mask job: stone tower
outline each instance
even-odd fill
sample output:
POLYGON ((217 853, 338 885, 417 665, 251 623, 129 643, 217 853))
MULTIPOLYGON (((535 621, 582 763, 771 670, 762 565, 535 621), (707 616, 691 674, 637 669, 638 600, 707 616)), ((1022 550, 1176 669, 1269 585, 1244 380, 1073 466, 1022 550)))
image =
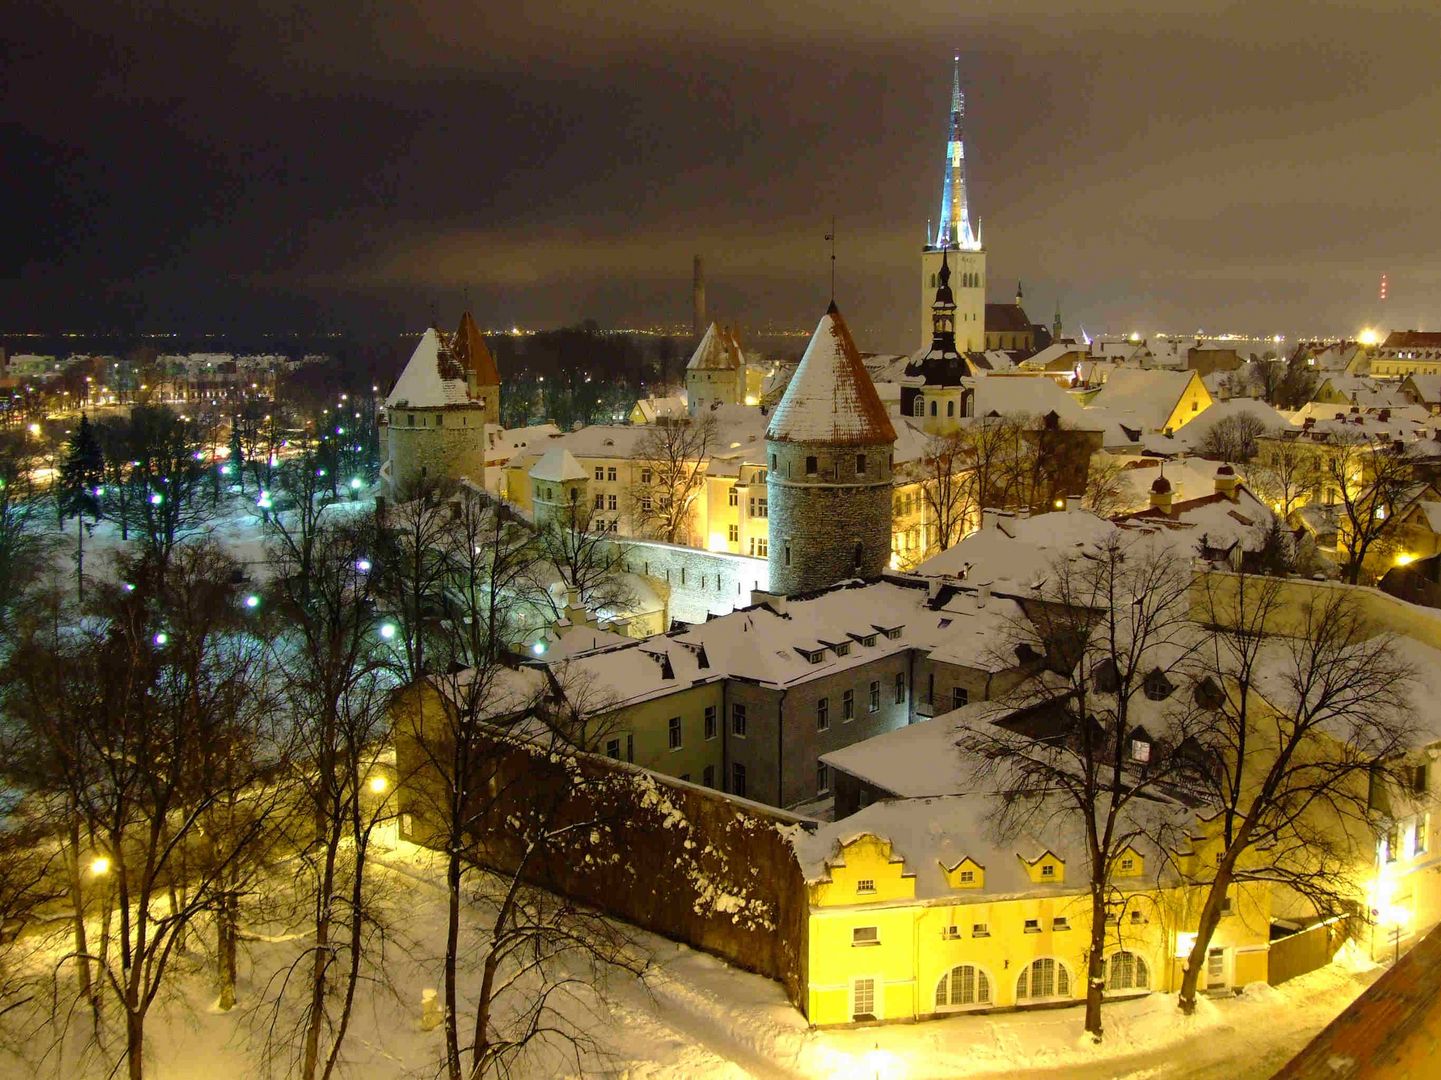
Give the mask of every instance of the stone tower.
POLYGON ((767 474, 770 590, 782 594, 811 592, 850 578, 874 579, 886 569, 891 552, 892 456, 896 433, 843 319, 833 302, 820 322, 773 415, 767 431, 768 467, 767 474))
POLYGON ((499 422, 499 370, 470 314, 466 312, 453 335, 432 327, 425 332, 386 401, 385 418, 387 457, 381 475, 392 498, 421 479, 454 480, 466 477, 478 485, 485 484, 485 428, 499 422))
POLYGON ((741 404, 744 400, 746 385, 746 368, 742 352, 733 334, 712 321, 686 368, 685 383, 689 415, 696 416, 714 404, 741 404))
POLYGON ((952 286, 957 308, 954 329, 958 349, 963 352, 985 350, 985 313, 986 259, 979 226, 972 230, 966 182, 964 139, 965 98, 959 83, 959 59, 957 55, 955 64, 939 224, 934 235, 928 235, 922 252, 920 310, 920 349, 925 351, 932 339, 931 309, 943 256, 948 251, 952 286))

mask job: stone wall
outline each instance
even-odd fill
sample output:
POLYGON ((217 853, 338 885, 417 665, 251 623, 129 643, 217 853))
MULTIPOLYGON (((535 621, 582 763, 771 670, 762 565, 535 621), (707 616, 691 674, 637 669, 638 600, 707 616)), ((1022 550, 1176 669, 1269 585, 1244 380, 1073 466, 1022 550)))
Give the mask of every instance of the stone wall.
POLYGON ((626 570, 663 582, 669 588, 669 618, 690 622, 704 622, 710 614, 721 615, 749 604, 752 590, 766 590, 769 585, 769 572, 766 560, 724 552, 715 552, 654 541, 618 540, 625 552, 624 561, 626 570))
POLYGON ((388 417, 387 438, 390 489, 393 494, 420 477, 458 480, 464 476, 483 486, 485 474, 485 450, 484 411, 478 407, 450 410, 397 409, 388 417), (417 423, 413 426, 406 422, 412 415, 417 423))
MULTIPOLYGON (((781 982, 793 1004, 804 1010, 809 896, 786 832, 815 825, 807 820, 594 755, 561 756, 507 741, 491 755, 483 790, 500 792, 478 817, 495 827, 480 826, 473 838, 478 861, 502 873, 519 868, 527 841, 525 821, 534 821, 536 806, 556 806, 545 825, 552 836, 525 865, 521 876, 537 885, 781 982)), ((396 730, 399 811, 403 838, 438 849, 444 847, 438 820, 429 808, 441 804, 434 779, 401 721, 396 730)))
POLYGON ((771 564, 771 591, 782 594, 812 592, 855 577, 869 580, 879 577, 887 568, 891 551, 892 485, 890 444, 842 449, 826 445, 771 442, 772 467, 767 476, 769 512, 769 556, 771 564), (856 475, 855 460, 857 453, 867 454, 866 474, 856 475), (817 457, 816 473, 808 474, 806 457, 817 457))

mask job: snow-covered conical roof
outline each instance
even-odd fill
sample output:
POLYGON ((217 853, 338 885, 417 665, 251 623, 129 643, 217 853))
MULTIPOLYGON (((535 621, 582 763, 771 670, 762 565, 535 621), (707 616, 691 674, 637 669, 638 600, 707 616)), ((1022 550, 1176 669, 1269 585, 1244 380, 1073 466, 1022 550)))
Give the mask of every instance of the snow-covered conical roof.
POLYGON ((712 321, 687 366, 687 370, 735 370, 741 366, 741 354, 732 336, 712 321))
POLYGON ((421 408, 465 404, 470 400, 465 370, 452 356, 439 331, 432 327, 425 332, 386 401, 387 407, 406 406, 421 408))
POLYGON ((863 445, 894 442, 897 435, 841 315, 833 302, 820 321, 805 352, 771 419, 766 436, 768 440, 863 445))
POLYGON ((462 316, 458 329, 452 341, 453 350, 462 366, 474 372, 478 386, 499 386, 500 380, 497 366, 470 312, 466 311, 462 316))
POLYGON ((535 479, 556 482, 586 479, 588 474, 569 450, 559 447, 554 447, 546 452, 528 474, 535 479))

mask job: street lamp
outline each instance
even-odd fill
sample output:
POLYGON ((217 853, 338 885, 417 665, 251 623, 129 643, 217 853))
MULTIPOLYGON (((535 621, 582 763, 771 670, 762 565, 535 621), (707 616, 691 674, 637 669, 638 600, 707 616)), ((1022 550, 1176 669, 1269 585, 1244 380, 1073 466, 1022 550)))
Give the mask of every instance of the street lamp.
POLYGON ((99 855, 92 859, 88 866, 88 870, 94 876, 99 877, 107 875, 111 868, 111 861, 107 856, 99 855))

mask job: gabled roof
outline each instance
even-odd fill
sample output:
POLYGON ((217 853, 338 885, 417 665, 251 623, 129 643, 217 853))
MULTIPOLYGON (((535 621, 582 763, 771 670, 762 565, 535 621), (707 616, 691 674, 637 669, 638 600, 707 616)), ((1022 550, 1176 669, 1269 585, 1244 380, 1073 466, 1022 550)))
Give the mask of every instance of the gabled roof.
POLYGON ((796 371, 775 410, 767 432, 767 440, 859 445, 892 443, 897 439, 895 430, 842 317, 833 301, 816 329, 796 371))
POLYGON ((712 321, 687 365, 687 370, 737 370, 743 367, 743 359, 735 337, 712 321))
POLYGON ((466 311, 462 316, 458 329, 451 342, 453 352, 462 366, 475 373, 477 384, 481 386, 499 386, 500 380, 497 366, 470 312, 466 311))
POLYGON ((1441 348, 1441 332, 1435 332, 1407 330, 1403 331, 1392 331, 1386 338, 1381 347, 1386 350, 1418 348, 1436 349, 1441 348))
POLYGON ((1094 408, 1108 410, 1119 417, 1130 416, 1141 422, 1149 429, 1160 429, 1173 412, 1193 379, 1200 379, 1194 371, 1161 369, 1120 369, 1113 371, 1091 403, 1094 408))
POLYGON ((569 450, 559 447, 551 447, 528 473, 534 479, 556 482, 587 479, 588 475, 569 450))

